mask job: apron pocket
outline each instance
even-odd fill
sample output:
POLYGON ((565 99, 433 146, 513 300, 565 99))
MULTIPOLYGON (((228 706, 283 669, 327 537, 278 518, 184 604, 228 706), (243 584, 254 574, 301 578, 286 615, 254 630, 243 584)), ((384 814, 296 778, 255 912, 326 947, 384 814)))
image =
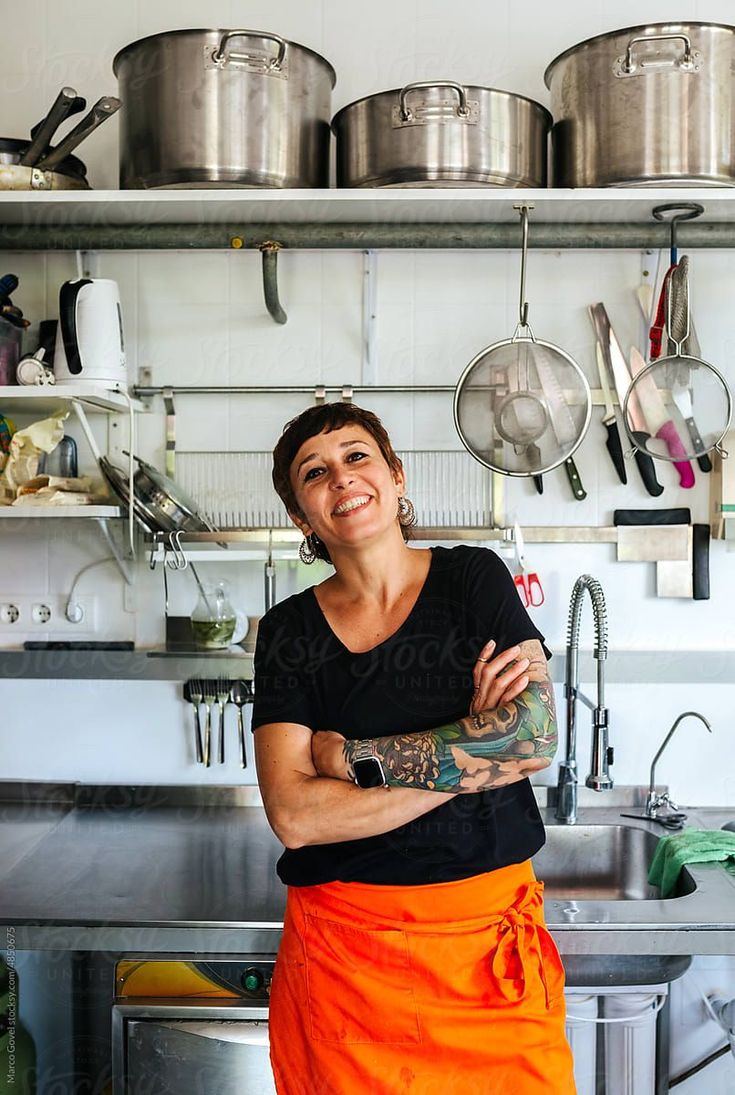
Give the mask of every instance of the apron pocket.
POLYGON ((368 930, 306 914, 304 932, 308 1001, 312 1038, 317 1041, 348 1044, 353 1043, 418 1044, 421 1040, 406 934, 399 930, 368 930))

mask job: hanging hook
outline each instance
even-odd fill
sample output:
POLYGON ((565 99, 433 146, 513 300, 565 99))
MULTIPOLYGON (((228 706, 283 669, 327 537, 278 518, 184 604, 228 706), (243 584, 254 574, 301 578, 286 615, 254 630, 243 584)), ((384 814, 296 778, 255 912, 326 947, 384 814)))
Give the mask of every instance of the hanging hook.
POLYGON ((519 323, 522 328, 528 328, 528 315, 529 307, 525 297, 527 252, 528 248, 529 210, 534 206, 523 204, 518 204, 513 206, 519 213, 521 221, 522 238, 521 249, 521 266, 519 308, 519 323))
POLYGON ((166 559, 165 562, 169 569, 181 571, 187 569, 188 563, 184 550, 181 544, 181 538, 183 530, 177 530, 169 533, 168 538, 168 545, 173 555, 173 560, 166 559))
POLYGON ((704 213, 704 208, 700 203, 692 202, 674 202, 658 205, 652 209, 652 214, 655 219, 661 222, 668 223, 670 228, 670 265, 675 266, 678 261, 677 234, 678 224, 682 221, 695 219, 704 213), (667 220, 664 214, 675 211, 679 211, 667 220))

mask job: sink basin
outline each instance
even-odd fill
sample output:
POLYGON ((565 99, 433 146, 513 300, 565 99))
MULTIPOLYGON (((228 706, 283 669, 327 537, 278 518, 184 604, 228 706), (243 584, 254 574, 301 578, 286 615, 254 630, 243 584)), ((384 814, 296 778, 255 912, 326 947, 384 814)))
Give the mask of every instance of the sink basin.
MULTIPOLYGON (((600 825, 578 825, 549 825, 546 831, 546 843, 533 860, 537 877, 544 882, 546 898, 597 901, 645 900, 660 899, 659 890, 647 882, 648 871, 660 836, 645 829, 620 824, 600 825)), ((682 871, 676 897, 693 892, 695 886, 688 872, 682 871)))

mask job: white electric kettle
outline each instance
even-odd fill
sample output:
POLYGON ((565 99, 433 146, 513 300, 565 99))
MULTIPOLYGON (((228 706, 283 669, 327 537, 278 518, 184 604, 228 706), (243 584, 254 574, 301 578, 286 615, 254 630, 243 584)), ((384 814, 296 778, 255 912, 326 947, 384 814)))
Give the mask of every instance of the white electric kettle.
POLYGON ((116 384, 127 385, 127 378, 120 297, 117 282, 111 279, 82 278, 66 282, 61 286, 59 300, 59 321, 56 339, 53 368, 57 384, 72 383, 116 384))

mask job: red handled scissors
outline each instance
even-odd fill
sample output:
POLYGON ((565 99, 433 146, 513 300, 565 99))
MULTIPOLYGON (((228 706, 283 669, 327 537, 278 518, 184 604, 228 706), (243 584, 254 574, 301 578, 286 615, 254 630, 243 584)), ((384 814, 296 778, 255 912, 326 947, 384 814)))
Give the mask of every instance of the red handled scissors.
POLYGON ((524 542, 519 525, 515 523, 514 528, 514 539, 516 558, 516 571, 514 577, 514 581, 525 608, 537 607, 544 603, 545 598, 542 586, 537 573, 533 572, 527 572, 525 568, 524 542))

